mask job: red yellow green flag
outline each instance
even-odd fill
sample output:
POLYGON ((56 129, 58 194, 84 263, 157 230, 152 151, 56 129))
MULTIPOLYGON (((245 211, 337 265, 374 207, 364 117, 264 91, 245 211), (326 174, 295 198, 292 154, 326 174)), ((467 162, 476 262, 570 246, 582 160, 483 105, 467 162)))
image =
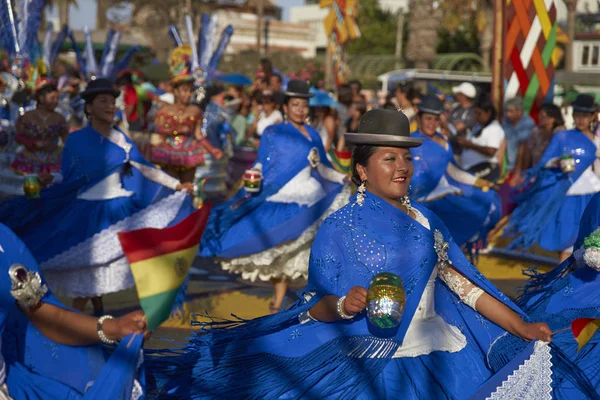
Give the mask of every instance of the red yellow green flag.
POLYGON ((578 351, 582 349, 590 340, 595 333, 600 327, 600 319, 586 318, 580 318, 572 321, 571 325, 571 329, 574 336, 578 344, 578 351))
POLYGON ((169 317, 178 292, 186 278, 189 270, 198 251, 199 244, 207 222, 210 211, 210 204, 205 204, 202 208, 194 212, 176 225, 162 229, 147 228, 128 232, 120 232, 118 236, 125 255, 129 261, 139 298, 141 307, 146 316, 148 329, 152 331, 169 317))

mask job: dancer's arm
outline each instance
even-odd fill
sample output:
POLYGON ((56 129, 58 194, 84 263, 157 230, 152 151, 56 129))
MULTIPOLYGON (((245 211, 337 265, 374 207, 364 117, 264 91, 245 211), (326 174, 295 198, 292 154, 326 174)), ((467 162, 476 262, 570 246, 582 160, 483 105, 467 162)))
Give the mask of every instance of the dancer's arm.
MULTIPOLYGON (((329 295, 323 297, 309 312, 311 317, 316 320, 323 322, 332 322, 345 319, 338 313, 338 305, 339 297, 333 295, 329 295)), ((366 288, 357 286, 350 289, 345 298, 342 305, 344 313, 349 316, 353 316, 361 312, 366 308, 367 290, 366 288)))
POLYGON ((439 266, 439 277, 459 298, 463 302, 476 311, 508 332, 523 339, 528 340, 538 339, 549 342, 552 338, 552 333, 548 326, 544 323, 530 323, 526 322, 510 308, 480 288, 463 275, 449 264, 439 266))
MULTIPOLYGON (((97 327, 98 319, 90 316, 65 309, 46 303, 41 302, 39 306, 28 309, 22 309, 32 323, 48 338, 58 343, 73 346, 84 346, 101 342, 98 334, 97 327)), ((144 313, 140 311, 136 311, 117 318, 105 320, 102 325, 102 330, 109 340, 119 340, 131 333, 145 334, 146 324, 144 313)))

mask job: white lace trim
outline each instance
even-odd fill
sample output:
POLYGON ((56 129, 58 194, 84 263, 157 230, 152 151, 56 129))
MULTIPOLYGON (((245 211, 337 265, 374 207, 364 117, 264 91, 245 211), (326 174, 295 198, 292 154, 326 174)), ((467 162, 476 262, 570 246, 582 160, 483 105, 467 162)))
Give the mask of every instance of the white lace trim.
POLYGON ((0 400, 12 400, 14 399, 10 396, 8 388, 6 384, 2 384, 0 387, 0 400))
POLYGON ((315 223, 306 229, 298 239, 290 241, 259 253, 229 260, 221 261, 222 269, 232 273, 241 274, 243 279, 254 281, 258 278, 265 281, 275 278, 286 277, 293 280, 301 277, 308 278, 308 261, 312 242, 323 220, 343 206, 348 203, 351 191, 346 184, 341 193, 337 195, 331 205, 315 223), (288 260, 283 261, 284 254, 288 260))
POLYGON ((177 192, 156 203, 151 205, 105 229, 80 243, 48 260, 40 265, 46 276, 46 271, 60 269, 86 268, 104 266, 117 260, 123 256, 123 252, 117 236, 118 232, 134 230, 144 228, 164 228, 175 218, 187 195, 185 192, 177 192))
POLYGON ((133 383, 132 391, 131 400, 137 400, 141 398, 144 394, 143 388, 142 387, 140 383, 136 378, 133 383))
POLYGON ((550 350, 548 343, 537 341, 534 346, 534 350, 529 359, 519 366, 518 370, 514 371, 502 384, 496 391, 489 396, 486 400, 506 400, 510 399, 533 400, 552 400, 552 364, 550 350))
POLYGON ((568 196, 576 196, 583 195, 594 194, 600 191, 600 179, 593 170, 593 169, 590 165, 583 173, 571 186, 566 194, 568 196))
POLYGON ((135 283, 131 271, 130 266, 126 258, 124 256, 106 265, 101 266, 62 270, 49 270, 44 272, 44 278, 54 294, 57 295, 70 298, 103 296, 110 293, 114 293, 134 287, 135 283))
POLYGON ((276 194, 269 196, 266 200, 270 202, 283 203, 295 203, 304 206, 312 207, 312 206, 327 196, 321 184, 314 178, 311 175, 312 168, 309 166, 302 170, 293 178, 282 187, 276 194))

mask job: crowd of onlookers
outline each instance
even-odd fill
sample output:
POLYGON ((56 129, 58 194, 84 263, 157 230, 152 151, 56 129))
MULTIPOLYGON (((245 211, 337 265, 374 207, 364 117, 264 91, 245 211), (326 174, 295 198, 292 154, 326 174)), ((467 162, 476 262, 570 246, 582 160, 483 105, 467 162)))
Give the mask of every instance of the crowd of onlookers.
MULTIPOLYGON (((573 127, 565 123, 567 107, 561 108, 553 104, 544 104, 539 108, 537 124, 524 110, 523 98, 506 99, 503 110, 497 110, 485 89, 479 91, 472 83, 464 82, 452 88, 450 94, 437 93, 445 105, 445 111, 441 116, 440 133, 446 136, 451 144, 457 160, 463 168, 481 177, 494 181, 504 178, 509 185, 515 186, 522 182, 522 172, 538 163, 554 132, 573 127)), ((410 82, 401 82, 392 91, 375 93, 369 90, 364 90, 360 81, 354 80, 338 87, 334 92, 328 92, 320 88, 314 88, 315 95, 310 102, 310 123, 319 133, 326 148, 341 151, 348 150, 344 140, 344 132, 357 132, 360 118, 367 110, 378 107, 387 109, 402 110, 409 119, 412 132, 417 130, 418 105, 424 95, 417 84, 410 82)), ((285 76, 275 69, 268 59, 262 59, 257 67, 252 86, 230 85, 221 89, 213 100, 227 111, 234 138, 234 145, 241 146, 250 144, 257 145, 262 134, 268 126, 284 121, 285 76)), ((152 130, 152 102, 158 100, 170 102, 170 90, 168 82, 152 84, 144 81, 143 76, 125 72, 117 82, 123 93, 121 101, 130 130, 152 130)))

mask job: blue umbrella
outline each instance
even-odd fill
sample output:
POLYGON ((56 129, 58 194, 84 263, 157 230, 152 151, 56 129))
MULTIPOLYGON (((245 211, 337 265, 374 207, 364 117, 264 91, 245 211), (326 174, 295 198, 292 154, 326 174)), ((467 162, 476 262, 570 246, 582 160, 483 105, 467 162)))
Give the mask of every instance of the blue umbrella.
POLYGON ((230 74, 218 74, 214 79, 217 81, 227 84, 242 86, 252 85, 252 80, 246 76, 242 74, 236 73, 230 74))
POLYGON ((316 89, 311 87, 310 93, 312 93, 315 95, 309 99, 309 107, 331 107, 338 108, 338 102, 333 98, 331 94, 325 91, 316 89))

